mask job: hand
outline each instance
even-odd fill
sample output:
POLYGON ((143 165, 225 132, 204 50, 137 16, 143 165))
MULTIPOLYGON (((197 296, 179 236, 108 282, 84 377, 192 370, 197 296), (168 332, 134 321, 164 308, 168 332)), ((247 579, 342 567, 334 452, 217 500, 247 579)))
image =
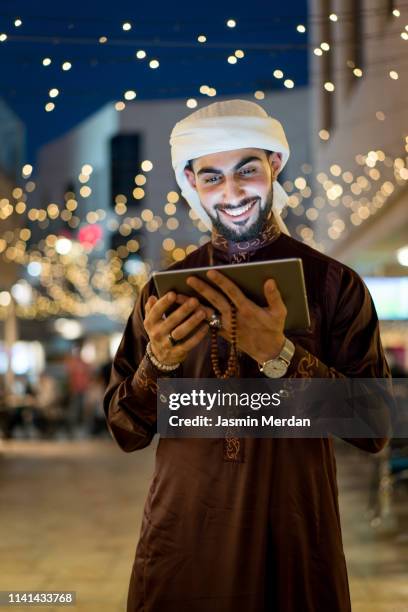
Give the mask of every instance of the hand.
POLYGON ((204 297, 221 313, 222 327, 219 333, 227 340, 231 340, 231 302, 236 306, 237 314, 237 348, 249 355, 259 363, 272 359, 278 355, 282 349, 285 341, 284 326, 287 313, 286 307, 282 299, 276 283, 273 279, 268 279, 264 285, 264 293, 268 306, 263 308, 259 306, 245 296, 238 286, 224 275, 215 270, 207 271, 208 278, 222 290, 219 291, 197 277, 191 276, 187 278, 187 284, 204 297))
POLYGON ((185 296, 179 296, 172 292, 168 292, 159 299, 155 296, 149 296, 145 306, 144 326, 149 337, 151 349, 155 357, 164 364, 171 365, 184 361, 189 352, 193 348, 205 337, 209 330, 208 324, 206 320, 209 310, 199 304, 198 299, 185 296), (191 337, 173 346, 168 338, 169 332, 177 342, 189 335, 203 320, 204 322, 191 337), (173 304, 183 302, 175 311, 165 318, 163 316, 168 308, 173 304))

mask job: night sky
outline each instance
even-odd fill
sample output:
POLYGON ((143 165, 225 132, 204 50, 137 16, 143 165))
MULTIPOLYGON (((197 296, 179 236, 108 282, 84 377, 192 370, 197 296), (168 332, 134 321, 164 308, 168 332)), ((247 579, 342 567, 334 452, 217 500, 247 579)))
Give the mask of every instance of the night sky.
POLYGON ((195 98, 210 103, 218 99, 199 94, 199 87, 204 84, 214 87, 219 95, 230 95, 250 91, 284 88, 283 79, 293 79, 295 86, 307 84, 307 34, 296 31, 297 24, 307 24, 307 0, 293 0, 289 3, 267 3, 261 0, 240 3, 229 1, 195 3, 191 0, 160 4, 153 1, 140 3, 123 0, 108 3, 92 0, 87 2, 75 0, 68 3, 46 0, 39 2, 12 0, 0 0, 0 34, 7 33, 8 39, 0 44, 0 59, 1 75, 0 95, 25 123, 27 131, 27 149, 26 162, 33 163, 38 147, 65 132, 108 102, 122 100, 125 90, 136 90, 138 99, 163 98, 195 98), (242 49, 246 56, 231 66, 226 59, 238 49, 242 49), (272 75, 275 68, 284 71, 284 78, 278 80, 272 75), (52 87, 60 90, 57 98, 51 99, 47 93, 52 87), (147 58, 140 60, 134 56, 139 49, 146 50, 147 58), (45 104, 52 101, 57 105, 52 112, 44 112, 45 104), (148 62, 154 58, 160 61, 159 69, 151 69, 148 62), (70 61, 73 67, 66 72, 61 69, 64 61, 70 61), (201 33, 207 37, 207 42, 201 45, 196 39, 201 33), (123 22, 130 22, 133 28, 127 32, 122 29, 123 22), (230 28, 225 24, 228 19, 236 20, 236 27, 230 28), (46 57, 51 58, 52 64, 44 68, 42 61, 46 57), (109 40, 103 45, 97 41, 103 35, 109 40), (13 24, 19 17, 23 24, 17 27, 13 24))

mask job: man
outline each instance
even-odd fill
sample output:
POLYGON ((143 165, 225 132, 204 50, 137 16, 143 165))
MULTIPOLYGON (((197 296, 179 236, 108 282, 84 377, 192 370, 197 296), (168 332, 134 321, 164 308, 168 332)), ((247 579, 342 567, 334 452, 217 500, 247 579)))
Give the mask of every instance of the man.
MULTIPOLYGON (((198 300, 169 293, 158 299, 151 279, 144 285, 130 318, 113 364, 110 383, 105 396, 105 412, 113 438, 126 453, 148 446, 155 434, 157 377, 214 378, 210 360, 209 314, 220 313, 219 358, 225 364, 231 338, 232 308, 235 304, 240 377, 251 378, 277 375, 284 377, 389 377, 389 373, 380 342, 377 317, 368 291, 358 275, 349 268, 288 236, 280 214, 286 195, 276 179, 290 153, 282 126, 253 102, 235 100, 208 105, 176 124, 171 139, 173 168, 185 199, 212 231, 210 241, 171 267, 180 268, 296 257, 302 258, 311 316, 311 329, 298 333, 284 333, 286 309, 274 280, 268 280, 264 287, 268 308, 258 307, 223 275, 208 275, 219 291, 191 276, 190 285, 213 305, 212 311, 198 300), (171 305, 179 308, 163 318, 171 305)), ((347 612, 351 609, 337 498, 336 469, 332 439, 161 439, 158 445, 154 477, 148 495, 129 588, 127 612, 270 612, 347 612)), ((387 442, 386 438, 348 440, 370 452, 378 452, 387 442)))

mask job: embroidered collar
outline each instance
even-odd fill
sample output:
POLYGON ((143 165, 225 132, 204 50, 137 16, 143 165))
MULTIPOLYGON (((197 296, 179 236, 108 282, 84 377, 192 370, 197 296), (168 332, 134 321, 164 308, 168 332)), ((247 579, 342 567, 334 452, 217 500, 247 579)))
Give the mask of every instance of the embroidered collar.
POLYGON ((224 256, 228 256, 232 258, 235 254, 253 252, 260 248, 265 246, 275 240, 280 236, 281 232, 278 226, 272 211, 271 211, 265 223, 264 227, 258 236, 250 240, 234 242, 227 239, 215 229, 213 228, 211 236, 211 245, 215 251, 221 251, 224 256))

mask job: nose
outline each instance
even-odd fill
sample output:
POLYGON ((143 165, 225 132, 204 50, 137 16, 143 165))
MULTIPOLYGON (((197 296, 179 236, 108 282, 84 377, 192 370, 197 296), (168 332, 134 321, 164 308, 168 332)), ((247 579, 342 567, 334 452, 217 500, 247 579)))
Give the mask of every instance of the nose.
POLYGON ((245 195, 245 192, 242 186, 239 178, 235 176, 226 176, 224 181, 223 188, 223 203, 228 204, 235 205, 239 203, 245 195))

